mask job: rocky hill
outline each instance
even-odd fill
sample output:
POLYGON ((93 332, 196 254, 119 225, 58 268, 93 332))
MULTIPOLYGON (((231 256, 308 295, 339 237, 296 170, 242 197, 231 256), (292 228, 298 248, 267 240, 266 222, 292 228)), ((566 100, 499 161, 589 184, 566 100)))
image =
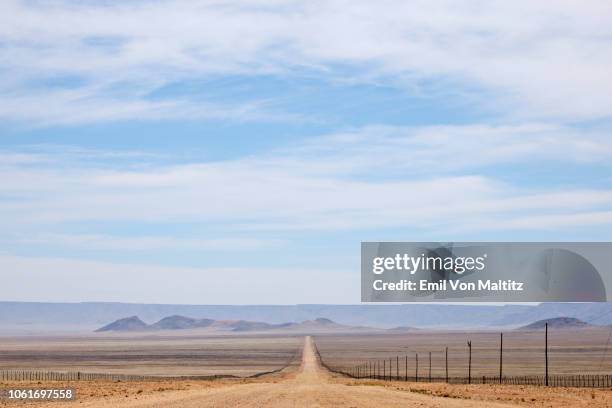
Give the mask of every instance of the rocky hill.
POLYGON ((317 318, 313 320, 307 320, 300 322, 292 322, 276 324, 261 322, 242 320, 227 320, 197 319, 178 315, 174 315, 163 318, 154 324, 148 325, 141 320, 136 316, 120 319, 96 330, 96 332, 124 332, 147 331, 172 330, 205 329, 213 331, 253 332, 270 331, 311 332, 337 332, 361 330, 375 330, 375 329, 364 327, 343 325, 326 318, 317 318))
POLYGON ((545 319, 539 320, 527 325, 520 327, 519 330, 543 330, 547 322, 550 329, 574 329, 581 328, 594 327, 588 323, 576 318, 568 317, 557 317, 555 318, 545 319))
POLYGON ((213 324, 215 321, 211 319, 196 319, 178 315, 172 315, 174 316, 169 316, 162 319, 150 326, 151 329, 168 330, 187 329, 207 327, 213 324))
POLYGON ((141 331, 146 330, 150 327, 136 316, 132 316, 117 320, 96 330, 96 332, 106 332, 110 331, 117 332, 124 332, 141 331))

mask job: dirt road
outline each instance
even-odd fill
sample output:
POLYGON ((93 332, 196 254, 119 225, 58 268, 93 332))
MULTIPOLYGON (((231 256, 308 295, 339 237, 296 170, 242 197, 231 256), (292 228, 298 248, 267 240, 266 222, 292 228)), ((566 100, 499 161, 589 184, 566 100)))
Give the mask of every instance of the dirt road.
POLYGON ((143 394, 135 398, 123 398, 116 396, 84 400, 65 404, 53 403, 49 406, 57 408, 61 406, 80 407, 180 407, 184 408, 199 407, 378 407, 461 407, 465 408, 476 407, 509 407, 517 405, 482 401, 449 398, 427 395, 403 389, 393 389, 377 385, 365 385, 335 377, 320 365, 311 338, 307 336, 305 340, 301 366, 298 372, 281 377, 266 379, 256 382, 236 384, 228 384, 201 389, 186 389, 178 391, 171 391, 155 394, 143 394))

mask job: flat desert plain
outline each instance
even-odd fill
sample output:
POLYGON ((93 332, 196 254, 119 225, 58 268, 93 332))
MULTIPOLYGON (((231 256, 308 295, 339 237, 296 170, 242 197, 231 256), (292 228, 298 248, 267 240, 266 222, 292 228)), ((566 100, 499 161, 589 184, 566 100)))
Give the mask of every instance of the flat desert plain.
POLYGON ((98 373, 166 376, 204 376, 223 375, 243 377, 281 369, 302 352, 303 336, 229 335, 208 335, 183 333, 163 335, 109 335, 53 337, 37 337, 29 336, 0 338, 0 369, 20 370, 71 371, 98 373))
MULTIPOLYGON (((32 384, 18 383, 22 387, 30 386, 59 388, 70 386, 76 388, 77 402, 53 402, 36 404, 41 407, 186 407, 387 407, 506 407, 529 406, 564 407, 606 407, 612 405, 612 393, 607 390, 532 387, 520 386, 420 384, 413 383, 355 380, 333 374, 321 366, 312 337, 305 337, 299 366, 293 365, 278 373, 251 379, 208 381, 157 381, 120 383, 114 382, 88 382, 32 384)), ((13 403, 2 402, 4 407, 13 403)), ((4 383, 3 387, 14 385, 4 383)))

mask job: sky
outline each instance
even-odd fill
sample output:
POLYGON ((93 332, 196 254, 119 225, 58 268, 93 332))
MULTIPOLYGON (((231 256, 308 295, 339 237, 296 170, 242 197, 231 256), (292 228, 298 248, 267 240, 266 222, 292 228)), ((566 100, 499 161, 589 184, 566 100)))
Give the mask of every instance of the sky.
POLYGON ((358 303, 360 298, 359 255, 361 241, 608 241, 612 240, 612 3, 605 1, 321 1, 71 1, 3 0, 0 7, 0 300, 39 301, 104 301, 211 304, 358 303))

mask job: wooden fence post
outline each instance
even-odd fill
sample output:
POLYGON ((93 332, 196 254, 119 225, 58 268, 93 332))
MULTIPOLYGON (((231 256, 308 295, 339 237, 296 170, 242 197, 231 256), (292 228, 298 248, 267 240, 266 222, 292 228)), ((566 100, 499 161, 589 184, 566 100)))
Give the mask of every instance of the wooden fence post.
POLYGON ((429 382, 431 382, 432 378, 431 374, 432 358, 432 354, 430 350, 429 355, 429 382))
POLYGON ((503 371, 502 373, 503 361, 503 333, 500 333, 500 348, 499 367, 499 382, 500 384, 502 383, 503 371))
POLYGON ((545 323, 545 385, 547 386, 549 385, 549 381, 548 360, 548 323, 545 323))
POLYGON ((448 347, 446 347, 445 350, 445 375, 446 383, 450 382, 449 381, 448 372, 448 347))
POLYGON ((468 341, 467 343, 469 350, 468 369, 468 384, 471 384, 471 359, 472 349, 472 345, 471 341, 468 341))

